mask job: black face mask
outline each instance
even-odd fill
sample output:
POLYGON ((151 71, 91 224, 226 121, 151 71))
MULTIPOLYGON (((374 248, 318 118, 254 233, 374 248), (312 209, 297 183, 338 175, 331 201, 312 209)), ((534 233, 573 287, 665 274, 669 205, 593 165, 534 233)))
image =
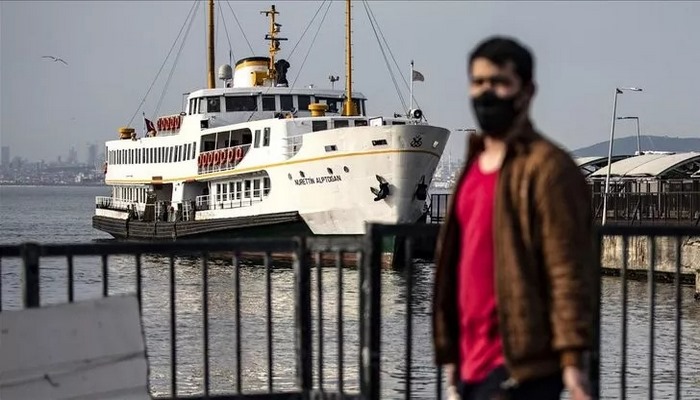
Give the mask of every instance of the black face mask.
POLYGON ((472 107, 478 123, 482 130, 486 135, 498 138, 502 138, 512 126, 519 112, 515 105, 517 94, 507 98, 498 97, 493 91, 486 91, 479 96, 472 99, 472 107))

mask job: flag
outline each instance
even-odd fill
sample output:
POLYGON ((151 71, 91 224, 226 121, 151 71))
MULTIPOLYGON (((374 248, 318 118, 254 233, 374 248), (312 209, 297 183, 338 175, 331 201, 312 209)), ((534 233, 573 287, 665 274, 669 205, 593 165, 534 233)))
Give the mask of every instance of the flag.
POLYGON ((146 132, 156 132, 156 129, 153 123, 148 119, 144 117, 144 119, 146 127, 146 132))
POLYGON ((417 70, 413 70, 412 73, 413 74, 412 79, 414 81, 424 81, 424 77, 422 73, 418 72, 417 70))

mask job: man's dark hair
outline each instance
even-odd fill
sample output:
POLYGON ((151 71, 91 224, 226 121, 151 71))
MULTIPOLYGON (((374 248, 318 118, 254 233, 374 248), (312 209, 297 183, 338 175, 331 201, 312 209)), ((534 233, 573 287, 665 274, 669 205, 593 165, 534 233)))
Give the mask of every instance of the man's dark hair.
POLYGON ((495 36, 487 39, 478 44, 476 48, 471 53, 469 57, 469 72, 471 72, 471 67, 475 58, 485 58, 502 68, 507 62, 512 61, 515 67, 516 72, 524 84, 532 83, 534 63, 532 54, 527 48, 514 39, 507 37, 495 36))

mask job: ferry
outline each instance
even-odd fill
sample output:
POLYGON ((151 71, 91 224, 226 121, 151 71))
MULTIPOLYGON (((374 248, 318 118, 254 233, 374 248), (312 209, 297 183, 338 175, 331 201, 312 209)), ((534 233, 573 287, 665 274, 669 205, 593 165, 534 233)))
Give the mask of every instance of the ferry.
POLYGON ((290 86, 286 77, 289 61, 275 58, 281 47, 280 24, 275 21, 278 13, 274 5, 262 12, 269 20, 269 55, 242 58, 232 66, 225 64, 218 68, 219 86, 214 75, 214 0, 208 0, 207 87, 190 93, 182 112, 161 116, 154 123, 146 119, 147 132, 139 137, 133 127, 119 128, 119 138, 106 142, 104 172, 110 195, 97 197, 92 226, 117 238, 136 239, 171 239, 218 236, 223 237, 277 234, 362 235, 368 222, 387 223, 414 223, 424 218, 427 191, 450 134, 448 129, 428 124, 420 109, 410 109, 405 115, 379 116, 368 113, 364 94, 352 90, 351 0, 346 1, 345 88, 340 90, 290 86))

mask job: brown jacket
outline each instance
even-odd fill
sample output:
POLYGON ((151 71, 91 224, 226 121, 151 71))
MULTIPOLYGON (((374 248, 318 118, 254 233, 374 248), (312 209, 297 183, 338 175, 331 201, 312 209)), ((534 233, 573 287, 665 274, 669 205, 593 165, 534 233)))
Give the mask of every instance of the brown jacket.
MULTIPOLYGON (((558 372, 563 365, 581 365, 584 353, 592 347, 594 297, 594 252, 589 189, 581 172, 570 156, 534 130, 529 120, 525 119, 507 135, 508 148, 500 173, 496 196, 494 214, 495 279, 500 329, 506 363, 512 378, 517 382, 558 372)), ((453 194, 446 221, 441 228, 436 250, 436 270, 433 305, 433 330, 436 361, 438 365, 459 362, 459 336, 456 269, 460 253, 460 226, 454 215, 454 198, 453 194)), ((470 139, 466 164, 458 181, 459 186, 470 165, 483 149, 483 137, 474 134, 470 139)))

